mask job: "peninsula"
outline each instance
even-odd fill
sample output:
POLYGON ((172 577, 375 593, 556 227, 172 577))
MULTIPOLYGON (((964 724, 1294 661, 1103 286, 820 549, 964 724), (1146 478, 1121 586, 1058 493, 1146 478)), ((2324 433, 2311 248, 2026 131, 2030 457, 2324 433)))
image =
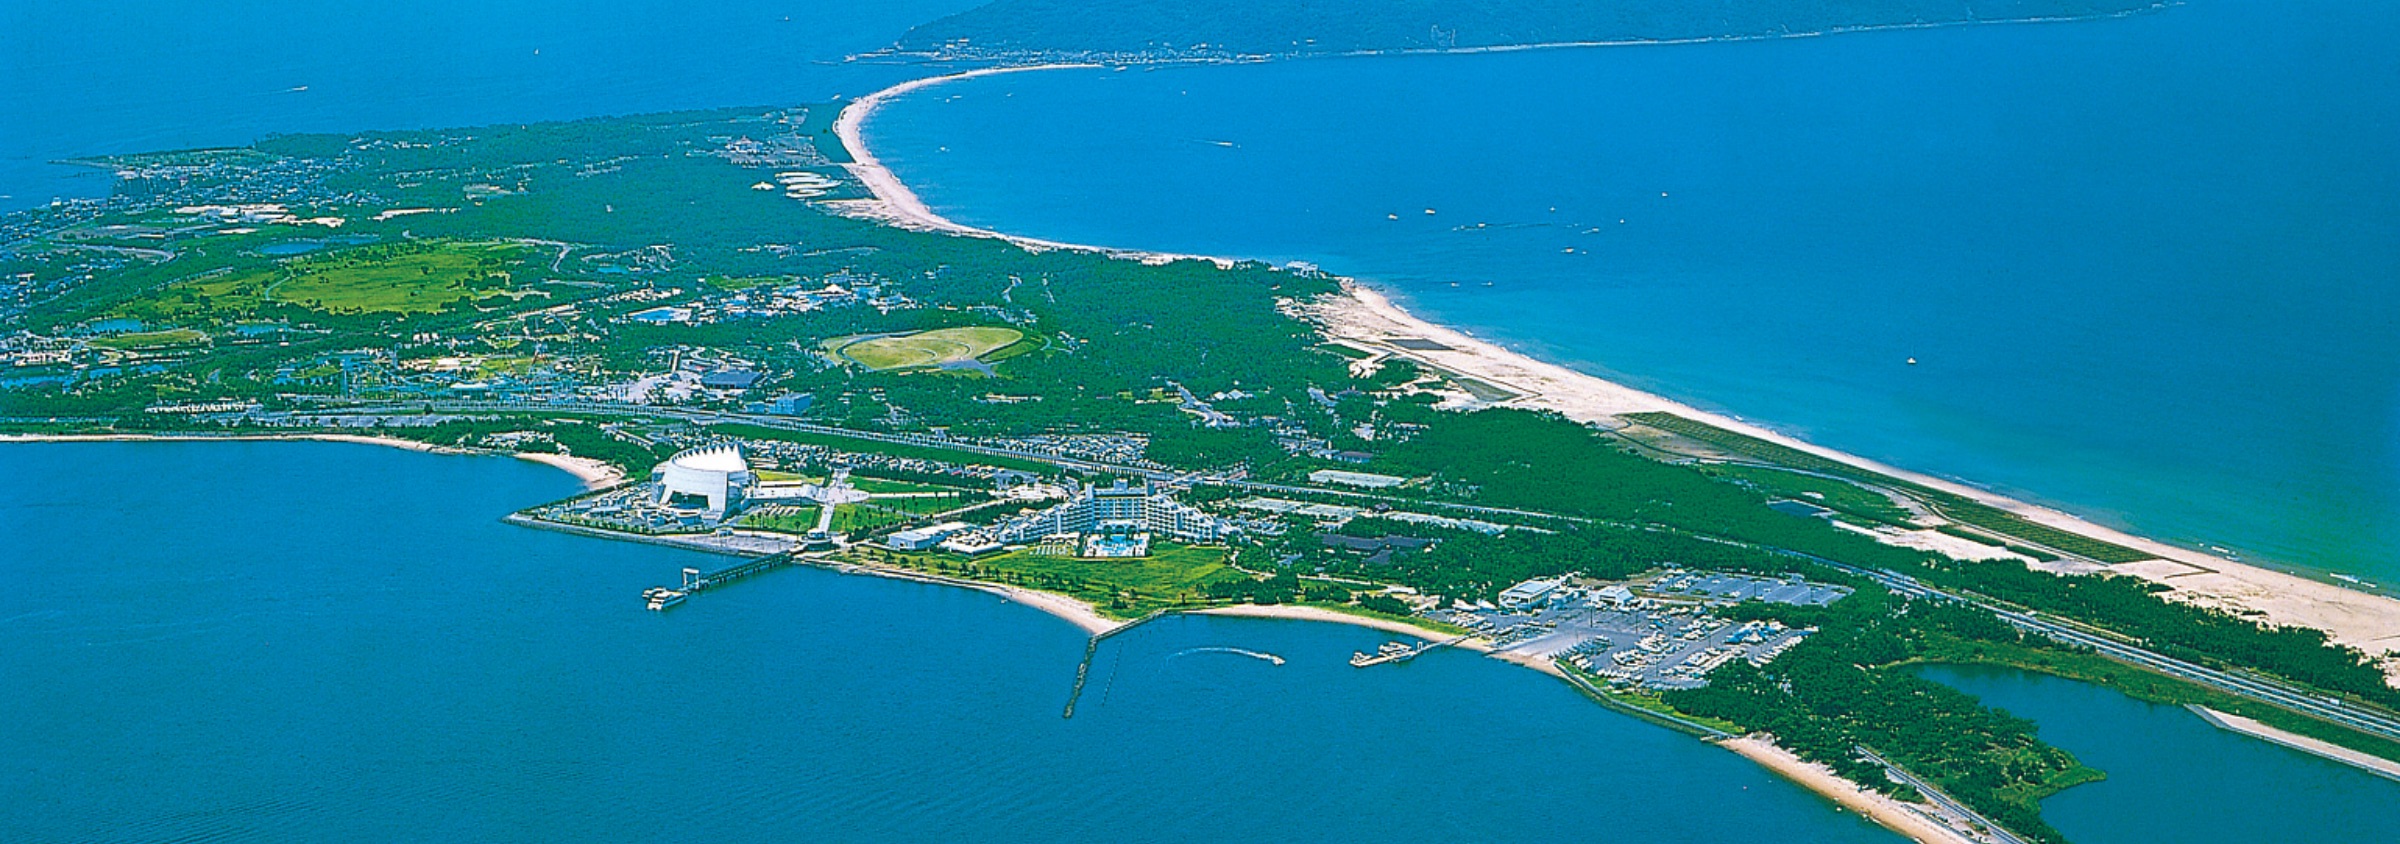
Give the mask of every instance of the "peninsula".
MULTIPOLYGON (((942 81, 928 78, 855 101, 435 131, 279 136, 245 147, 110 157, 118 192, 0 217, 1 432, 16 438, 342 436, 531 456, 581 467, 596 490, 518 514, 520 524, 740 552, 763 568, 794 562, 988 589, 1105 634, 1153 614, 1192 611, 1340 621, 1474 647, 1549 673, 1609 707, 1721 743, 1923 841, 1970 840, 1996 826, 2025 841, 2064 841, 2041 817, 2039 799, 2100 775, 2015 720, 1909 670, 1920 663, 1994 663, 2103 683, 2148 700, 2193 705, 2366 756, 2400 759, 2400 692, 2388 680, 2400 603, 2131 537, 1964 486, 1857 459, 1536 360, 1410 316, 1367 287, 1312 269, 1025 240, 953 224, 925 207, 866 148, 876 105, 942 81)), ((649 602, 663 611, 700 590, 662 586, 649 602)))

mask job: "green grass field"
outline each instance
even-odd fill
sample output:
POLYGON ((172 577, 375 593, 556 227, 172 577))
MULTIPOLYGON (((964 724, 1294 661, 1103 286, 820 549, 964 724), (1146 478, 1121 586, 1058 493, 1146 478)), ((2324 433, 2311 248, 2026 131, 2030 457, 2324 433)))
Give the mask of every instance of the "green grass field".
POLYGON ((476 300, 504 294, 511 282, 509 272, 522 265, 526 247, 506 242, 433 241, 416 243, 370 245, 285 261, 270 267, 221 272, 183 280, 117 307, 110 315, 136 318, 152 324, 202 325, 234 322, 258 316, 258 309, 271 302, 297 305, 315 310, 348 314, 430 314, 461 300, 476 300))
POLYGON ((949 554, 907 553, 878 549, 856 549, 866 563, 897 566, 970 579, 1013 584, 1064 594, 1095 604, 1103 613, 1120 618, 1134 618, 1156 610, 1224 603, 1206 598, 1202 590, 1207 584, 1250 577, 1227 563, 1227 550, 1220 546, 1194 546, 1158 542, 1149 557, 1136 559, 1091 559, 1042 557, 1023 550, 972 560, 949 554))
POLYGON ((758 529, 797 534, 805 534, 814 529, 819 517, 818 507, 805 507, 779 506, 772 512, 762 512, 752 513, 743 517, 740 524, 758 529))
POLYGON ((842 345, 837 351, 841 356, 874 370, 896 370, 925 368, 973 361, 1016 344, 1025 338, 1024 333, 1014 328, 996 327, 966 327, 939 329, 900 336, 867 339, 842 345))
POLYGON ((271 286, 269 293, 275 300, 338 313, 431 313, 462 299, 480 299, 499 294, 509 284, 508 270, 520 264, 524 248, 510 243, 447 243, 424 249, 336 253, 317 260, 297 262, 288 266, 291 277, 271 286))

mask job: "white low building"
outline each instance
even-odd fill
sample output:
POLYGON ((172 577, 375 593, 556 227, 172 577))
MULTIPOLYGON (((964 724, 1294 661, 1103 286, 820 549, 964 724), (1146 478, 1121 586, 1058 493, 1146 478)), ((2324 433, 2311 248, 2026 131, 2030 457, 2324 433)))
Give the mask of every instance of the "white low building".
POLYGON ((902 551, 923 551, 934 547, 953 536, 974 530, 975 526, 961 522, 948 522, 939 524, 894 532, 884 539, 885 546, 902 551))

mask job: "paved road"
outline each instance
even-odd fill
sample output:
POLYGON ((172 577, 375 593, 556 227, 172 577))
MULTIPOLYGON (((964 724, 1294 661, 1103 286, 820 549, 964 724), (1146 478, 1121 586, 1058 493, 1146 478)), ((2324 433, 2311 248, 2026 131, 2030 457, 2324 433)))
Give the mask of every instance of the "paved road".
POLYGON ((1345 490, 1256 482, 1224 474, 1177 472, 1155 467, 1087 460, 1038 451, 991 446, 922 434, 878 432, 808 423, 781 416, 606 403, 522 403, 451 401, 429 401, 340 406, 347 413, 413 413, 420 409, 438 412, 473 413, 566 413, 651 418, 666 418, 705 423, 723 422, 756 425, 761 427, 1042 462, 1064 468, 1135 476, 1158 482, 1221 486, 1257 493, 1316 495, 1495 516, 1589 522, 1585 519, 1535 511, 1409 498, 1345 490))
POLYGON ((2029 844, 2002 826, 1952 798, 1936 786, 1910 773, 1898 765, 1861 746, 1858 751, 1864 758, 1883 767, 1892 778, 1917 790, 1932 802, 1955 815, 1971 819, 1993 840, 1999 844, 2029 844))
POLYGON ((2164 673, 2382 737, 2400 741, 2400 718, 2335 698, 2279 680, 2209 668, 2036 615, 2011 609, 1981 598, 1934 588, 1907 576, 1890 571, 1864 569, 1809 555, 1801 555, 1821 564, 1869 578, 1902 595, 1962 602, 1987 609, 2013 626, 2067 643, 2088 647, 2108 657, 2140 665, 2164 673))

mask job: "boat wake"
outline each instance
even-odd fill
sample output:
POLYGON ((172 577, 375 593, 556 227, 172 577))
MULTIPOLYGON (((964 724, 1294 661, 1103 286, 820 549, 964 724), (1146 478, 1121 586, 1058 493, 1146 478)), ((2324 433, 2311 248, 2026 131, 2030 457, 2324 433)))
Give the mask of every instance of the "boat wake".
POLYGON ((1170 658, 1202 653, 1226 653, 1244 656, 1269 662, 1275 665, 1282 665, 1287 662, 1284 658, 1274 654, 1229 647, 1198 647, 1183 650, 1171 655, 1170 658))

